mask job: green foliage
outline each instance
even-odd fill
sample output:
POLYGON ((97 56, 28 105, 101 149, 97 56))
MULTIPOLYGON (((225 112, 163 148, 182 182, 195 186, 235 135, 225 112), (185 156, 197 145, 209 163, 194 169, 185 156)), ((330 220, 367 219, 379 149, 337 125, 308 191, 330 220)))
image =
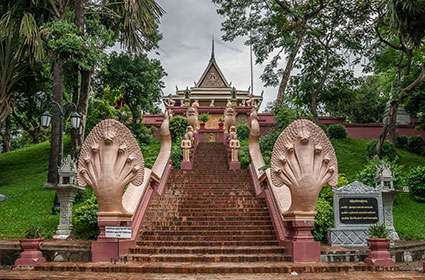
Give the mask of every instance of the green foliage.
MULTIPOLYGON (((176 116, 172 118, 170 122, 170 131, 173 142, 177 142, 178 139, 182 139, 186 131, 188 125, 187 119, 181 116, 176 116)), ((180 146, 180 141, 179 144, 180 146)))
POLYGON ((281 131, 284 129, 291 123, 300 117, 299 113, 295 110, 290 108, 283 105, 279 106, 277 106, 273 108, 273 113, 276 120, 276 126, 277 130, 281 131))
POLYGON ((207 113, 204 113, 200 114, 198 120, 204 123, 206 123, 209 119, 209 114, 207 113))
POLYGON ((154 138, 149 144, 141 144, 141 149, 144 159, 144 164, 146 168, 152 168, 152 167, 156 160, 160 150, 160 141, 154 138))
POLYGON ((81 203, 74 205, 73 212, 73 218, 74 234, 77 238, 84 239, 95 239, 98 235, 99 231, 97 223, 97 215, 98 207, 95 195, 91 190, 86 190, 83 196, 84 197, 81 203))
POLYGON ((37 239, 42 237, 43 236, 42 231, 40 226, 36 225, 32 225, 26 230, 25 234, 25 238, 30 239, 37 239))
POLYGON ((237 135, 239 140, 244 140, 249 138, 249 135, 250 131, 248 126, 246 125, 239 125, 237 128, 237 135))
POLYGON ((396 139, 396 147, 400 148, 419 155, 425 155, 425 140, 420 136, 398 136, 396 139))
POLYGON ((420 155, 425 155, 425 140, 420 136, 411 136, 408 138, 407 149, 407 150, 413 153, 420 155))
POLYGON ((325 199, 321 197, 319 197, 317 204, 317 212, 315 218, 314 226, 312 232, 315 240, 320 241, 326 241, 328 229, 332 227, 334 218, 332 205, 325 199))
MULTIPOLYGON (((380 153, 379 157, 384 159, 388 159, 392 161, 396 160, 398 157, 397 153, 393 144, 388 141, 384 141, 381 154, 380 153)), ((374 140, 370 141, 367 147, 367 155, 370 159, 371 158, 377 155, 376 150, 377 140, 374 140)))
POLYGON ((139 145, 148 144, 153 140, 153 136, 152 129, 147 127, 141 123, 132 123, 128 125, 129 128, 137 140, 139 144, 139 145))
POLYGON ((142 110, 146 112, 155 112, 161 96, 162 88, 164 88, 164 83, 162 79, 166 74, 159 60, 151 59, 145 54, 112 53, 101 69, 99 76, 99 83, 101 88, 109 87, 113 90, 118 90, 122 91, 122 100, 123 104, 127 105, 132 115, 133 122, 136 122, 140 119, 142 110))
POLYGON ((347 134, 346 130, 344 126, 340 124, 333 124, 335 125, 330 125, 327 129, 327 133, 331 140, 332 139, 343 139, 347 138, 347 134))
POLYGON ((249 165, 251 161, 250 160, 248 143, 247 139, 244 139, 240 140, 240 152, 239 156, 242 169, 243 168, 248 168, 249 165))
POLYGON ((55 20, 44 25, 44 27, 47 32, 47 47, 55 56, 59 56, 64 59, 69 60, 79 65, 86 70, 90 70, 100 58, 100 51, 92 44, 92 40, 82 37, 76 25, 65 20, 55 20))
POLYGON ((280 134, 280 130, 273 130, 260 138, 260 146, 263 157, 266 165, 269 165, 270 163, 271 158, 272 150, 276 141, 280 134))
POLYGON ((380 224, 371 225, 368 230, 368 236, 371 238, 381 238, 388 239, 389 234, 384 223, 380 224))
POLYGON ((378 169, 383 162, 389 167, 393 174, 394 182, 394 188, 401 188, 404 184, 404 179, 402 170, 399 164, 394 161, 385 160, 381 160, 374 158, 376 159, 371 159, 366 163, 361 171, 356 174, 355 179, 371 187, 375 187, 376 185, 375 179, 376 173, 378 169))
POLYGON ((396 137, 395 146, 398 148, 407 150, 407 146, 409 137, 407 136, 398 136, 396 137))
POLYGON ((171 158, 174 168, 175 168, 179 169, 181 166, 181 162, 183 158, 182 150, 180 144, 181 146, 181 139, 180 137, 176 137, 173 141, 171 153, 171 158))
POLYGON ((414 168, 410 171, 406 177, 406 182, 408 187, 409 187, 411 195, 418 201, 421 202, 425 202, 425 166, 416 166, 418 167, 414 168))

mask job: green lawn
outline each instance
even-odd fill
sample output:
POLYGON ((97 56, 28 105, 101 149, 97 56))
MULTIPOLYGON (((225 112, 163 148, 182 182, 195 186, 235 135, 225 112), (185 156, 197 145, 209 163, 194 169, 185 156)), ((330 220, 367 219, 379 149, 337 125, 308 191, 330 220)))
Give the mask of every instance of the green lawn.
MULTIPOLYGON (((43 229, 44 233, 46 237, 52 236, 58 223, 59 216, 51 213, 54 197, 54 192, 45 189, 43 185, 46 180, 49 149, 48 141, 40 144, 35 145, 4 154, 0 154, 0 193, 5 195, 9 198, 4 202, 0 202, 0 237, 1 239, 22 237, 29 226, 33 224, 40 225, 43 229)), ((145 160, 146 167, 151 167, 155 160, 160 148, 159 141, 155 140, 151 144, 142 146, 142 150, 145 160)))

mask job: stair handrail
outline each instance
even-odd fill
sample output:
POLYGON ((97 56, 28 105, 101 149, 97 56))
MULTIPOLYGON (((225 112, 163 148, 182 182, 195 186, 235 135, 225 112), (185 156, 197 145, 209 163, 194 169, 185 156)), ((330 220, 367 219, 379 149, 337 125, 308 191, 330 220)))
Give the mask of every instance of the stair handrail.
POLYGON ((251 175, 257 196, 265 198, 269 211, 271 215, 277 238, 282 243, 285 239, 286 234, 285 232, 282 215, 287 209, 281 206, 277 197, 276 190, 271 180, 270 171, 270 167, 267 168, 262 155, 259 140, 261 136, 261 131, 256 107, 253 107, 248 121, 248 125, 250 130, 248 141, 249 154, 251 159, 251 162, 249 167, 249 171, 251 175))
POLYGON ((165 189, 165 186, 172 168, 172 164, 170 159, 172 143, 171 134, 169 128, 171 112, 170 113, 167 109, 164 114, 164 119, 160 128, 160 150, 151 170, 147 184, 135 210, 133 214, 131 223, 132 233, 130 240, 120 240, 121 247, 120 250, 120 255, 125 254, 129 247, 134 246, 140 230, 146 210, 152 197, 154 192, 160 195, 162 195, 165 189))

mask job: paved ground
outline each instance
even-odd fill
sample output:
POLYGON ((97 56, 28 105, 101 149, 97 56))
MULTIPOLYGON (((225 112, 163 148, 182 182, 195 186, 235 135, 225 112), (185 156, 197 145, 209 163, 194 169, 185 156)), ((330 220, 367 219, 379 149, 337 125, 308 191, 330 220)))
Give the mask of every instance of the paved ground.
POLYGON ((52 273, 28 271, 3 271, 0 271, 0 279, 9 280, 14 280, 18 279, 27 280, 31 279, 36 280, 48 280, 71 279, 86 280, 90 279, 109 280, 122 280, 126 279, 131 280, 169 280, 173 279, 186 280, 262 280, 273 280, 292 279, 296 280, 305 279, 319 280, 317 279, 332 280, 330 279, 358 280, 371 279, 378 280, 391 279, 389 280, 425 279, 425 274, 417 272, 383 272, 370 273, 364 272, 342 273, 326 273, 314 274, 312 273, 296 275, 284 274, 199 274, 195 275, 183 274, 154 274, 112 273, 108 274, 102 273, 82 273, 56 272, 52 273))

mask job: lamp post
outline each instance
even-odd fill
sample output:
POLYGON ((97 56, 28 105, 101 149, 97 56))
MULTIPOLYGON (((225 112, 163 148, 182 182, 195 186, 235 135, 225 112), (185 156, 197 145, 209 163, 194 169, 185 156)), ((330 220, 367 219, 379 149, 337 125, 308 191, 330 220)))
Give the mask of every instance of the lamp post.
MULTIPOLYGON (((60 125, 59 123, 60 129, 59 139, 60 147, 58 157, 58 167, 62 166, 63 154, 63 144, 64 124, 65 118, 71 107, 75 110, 71 115, 70 116, 71 127, 74 129, 80 129, 81 125, 81 116, 76 110, 77 109, 75 104, 71 103, 66 104, 62 106, 58 103, 52 100, 51 104, 57 107, 59 111, 60 115, 60 125)), ((50 127, 52 116, 49 111, 45 111, 41 116, 41 125, 44 129, 50 127)), ((74 157, 75 159, 75 154, 74 157)))
MULTIPOLYGON (((58 169, 62 167, 63 161, 63 142, 64 126, 65 118, 71 110, 69 109, 74 109, 74 111, 70 116, 70 121, 72 129, 80 129, 81 121, 81 115, 75 110, 77 109, 76 105, 72 103, 68 103, 62 106, 58 103, 54 101, 51 101, 52 106, 56 106, 59 112, 60 121, 59 122, 59 140, 58 163, 58 169)), ((42 128, 49 128, 51 124, 52 116, 49 111, 45 111, 41 116, 40 120, 42 128)), ((56 192, 54 203, 54 209, 58 209, 60 207, 60 203, 56 192)), ((46 184, 46 187, 52 187, 51 184, 46 184)), ((74 160, 76 157, 76 153, 73 156, 74 160)))
MULTIPOLYGON (((72 129, 78 130, 81 126, 81 116, 76 110, 76 104, 70 103, 61 106, 58 102, 52 101, 52 105, 57 107, 60 114, 59 131, 60 131, 59 138, 58 167, 59 182, 55 184, 46 183, 45 187, 56 191, 55 197, 54 208, 59 208, 60 214, 60 220, 54 239, 66 239, 70 236, 72 229, 72 207, 73 201, 78 190, 81 189, 76 182, 76 154, 69 156, 63 161, 63 139, 65 118, 69 115, 72 129), (74 109, 74 112, 70 113, 70 109, 74 109)), ((49 128, 51 124, 52 116, 49 111, 45 111, 41 116, 41 126, 44 128, 49 128)))

